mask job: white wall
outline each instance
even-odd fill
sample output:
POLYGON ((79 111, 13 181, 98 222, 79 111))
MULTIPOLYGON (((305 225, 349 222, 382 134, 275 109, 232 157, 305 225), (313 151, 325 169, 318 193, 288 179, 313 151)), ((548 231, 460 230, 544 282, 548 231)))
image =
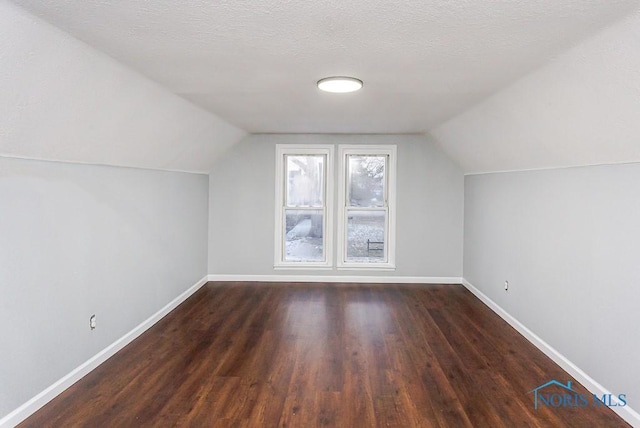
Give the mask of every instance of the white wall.
POLYGON ((207 273, 207 217, 208 181, 205 175, 0 158, 0 350, 0 419, 27 401, 132 329, 194 284, 207 273), (97 315, 97 329, 91 332, 88 322, 91 314, 97 315))
POLYGON ((0 1, 0 213, 0 419, 73 370, 177 297, 207 273, 207 215, 208 181, 207 176, 113 167, 21 160, 26 158, 189 171, 208 171, 215 158, 245 133, 164 89, 148 79, 6 1, 0 1), (88 326, 89 315, 96 313, 99 327, 92 333, 88 326))
POLYGON ((461 277, 462 269, 463 174, 432 142, 421 136, 399 135, 251 135, 235 146, 219 159, 210 174, 210 203, 209 274, 284 275, 288 274, 425 276, 434 277, 461 277), (274 271, 275 151, 276 144, 293 144, 397 144, 397 247, 396 254, 397 268, 396 272, 303 271, 274 271))
POLYGON ((637 331, 640 320, 640 286, 640 164, 630 164, 467 176, 465 182, 464 273, 467 280, 599 383, 614 393, 626 393, 631 408, 640 409, 640 342, 637 331), (510 283, 509 291, 504 291, 504 280, 510 283))
POLYGON ((640 159, 640 49, 640 12, 636 12, 595 35, 467 111, 433 130, 432 134, 444 150, 467 172, 491 172, 575 166, 583 167, 465 176, 464 276, 473 285, 603 386, 615 393, 627 393, 632 408, 640 409, 640 343, 635 332, 640 322, 638 309, 640 272, 640 167, 640 159), (510 291, 504 292, 504 280, 510 281, 510 291))
POLYGON ((197 172, 208 172, 216 156, 244 136, 244 132, 162 88, 155 83, 5 0, 0 0, 0 116, 0 155, 39 159, 57 160, 197 172))
POLYGON ((637 12, 561 55, 549 64, 522 78, 511 86, 497 93, 475 107, 440 126, 432 132, 447 153, 462 166, 465 172, 489 172, 567 166, 633 162, 640 162, 640 121, 638 117, 640 106, 640 13, 637 12))

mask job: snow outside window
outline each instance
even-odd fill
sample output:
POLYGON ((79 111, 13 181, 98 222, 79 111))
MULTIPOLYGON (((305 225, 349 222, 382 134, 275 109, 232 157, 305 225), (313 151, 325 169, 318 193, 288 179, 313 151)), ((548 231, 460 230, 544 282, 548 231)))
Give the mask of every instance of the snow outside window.
POLYGON ((340 173, 338 202, 339 206, 338 219, 338 268, 347 269, 395 269, 395 180, 396 146, 355 146, 339 145, 340 173))
POLYGON ((276 145, 276 208, 275 267, 289 268, 293 267, 308 268, 330 268, 332 259, 332 216, 331 204, 333 197, 333 145, 276 145))

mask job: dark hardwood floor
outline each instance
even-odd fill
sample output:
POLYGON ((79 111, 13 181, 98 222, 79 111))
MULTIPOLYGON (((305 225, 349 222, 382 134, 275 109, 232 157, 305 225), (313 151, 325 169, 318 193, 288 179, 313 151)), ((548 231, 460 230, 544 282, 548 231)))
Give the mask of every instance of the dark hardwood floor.
POLYGON ((269 284, 263 283, 214 284, 208 284, 143 335, 25 421, 21 427, 103 427, 174 426, 215 427, 561 427, 606 427, 629 426, 607 407, 556 408, 543 406, 535 410, 531 390, 553 378, 565 384, 569 379, 579 393, 588 393, 585 389, 460 285, 437 285, 269 284))

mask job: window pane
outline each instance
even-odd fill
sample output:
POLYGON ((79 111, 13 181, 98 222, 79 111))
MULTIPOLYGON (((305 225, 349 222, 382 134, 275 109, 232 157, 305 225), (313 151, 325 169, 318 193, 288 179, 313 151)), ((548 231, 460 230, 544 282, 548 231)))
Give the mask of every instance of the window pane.
POLYGON ((381 207, 385 206, 385 188, 384 190, 386 167, 386 156, 374 156, 348 155, 348 191, 347 201, 349 206, 370 207, 381 207))
POLYGON ((386 261, 385 254, 385 235, 385 222, 386 212, 381 210, 371 211, 348 210, 347 215, 347 261, 360 261, 365 262, 386 261))
POLYGON ((285 211, 285 261, 324 261, 323 248, 323 210, 288 210, 285 211))
POLYGON ((286 198, 285 205, 291 207, 299 206, 310 207, 323 207, 324 156, 318 155, 311 156, 295 155, 286 155, 286 175, 287 179, 286 188, 286 198))

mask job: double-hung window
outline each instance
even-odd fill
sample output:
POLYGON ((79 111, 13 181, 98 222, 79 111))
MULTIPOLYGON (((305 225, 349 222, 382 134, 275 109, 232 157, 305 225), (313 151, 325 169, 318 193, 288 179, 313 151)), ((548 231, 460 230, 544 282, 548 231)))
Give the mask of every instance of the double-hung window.
POLYGON ((333 265, 333 221, 337 226, 337 269, 374 269, 395 270, 395 201, 396 145, 339 145, 337 213, 333 211, 334 195, 333 145, 276 145, 276 215, 274 268, 330 269, 333 265))
POLYGON ((333 213, 331 208, 333 200, 333 145, 276 145, 276 208, 275 267, 328 268, 332 266, 332 223, 333 213))
POLYGON ((340 145, 339 150, 339 159, 338 224, 338 255, 337 264, 338 268, 366 269, 395 269, 395 173, 396 146, 386 146, 340 145))

